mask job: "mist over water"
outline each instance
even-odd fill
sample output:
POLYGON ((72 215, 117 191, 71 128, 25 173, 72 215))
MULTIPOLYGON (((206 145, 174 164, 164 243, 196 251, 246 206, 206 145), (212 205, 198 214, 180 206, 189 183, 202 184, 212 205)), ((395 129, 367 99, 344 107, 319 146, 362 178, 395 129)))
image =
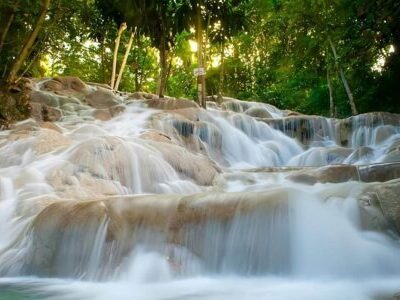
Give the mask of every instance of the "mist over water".
POLYGON ((360 199, 370 184, 357 181, 308 185, 288 178, 293 172, 315 166, 343 164, 358 165, 396 161, 395 147, 400 140, 400 125, 387 124, 384 118, 364 116, 356 117, 344 125, 337 120, 321 118, 290 118, 283 112, 269 105, 236 101, 206 111, 196 107, 168 110, 147 107, 146 101, 119 99, 125 111, 107 121, 93 118, 93 108, 82 103, 76 110, 66 111, 62 120, 54 124, 57 128, 46 128, 29 119, 0 134, 0 299, 161 299, 389 299, 400 290, 400 245, 397 233, 376 215, 372 221, 366 218, 360 207, 360 199), (269 114, 269 119, 248 115, 249 108, 260 109, 269 114), (270 167, 288 167, 275 170, 270 167))

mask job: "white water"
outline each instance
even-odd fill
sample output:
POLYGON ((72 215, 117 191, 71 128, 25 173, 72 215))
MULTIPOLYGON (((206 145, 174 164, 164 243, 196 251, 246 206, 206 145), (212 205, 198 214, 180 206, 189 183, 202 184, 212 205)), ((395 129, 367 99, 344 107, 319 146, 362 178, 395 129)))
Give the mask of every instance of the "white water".
MULTIPOLYGON (((268 125, 241 112, 237 113, 214 109, 207 112, 196 109, 197 121, 144 107, 134 101, 124 113, 108 121, 99 121, 91 117, 92 107, 71 112, 58 124, 61 133, 37 127, 0 133, 0 277, 0 296, 9 292, 38 299, 330 299, 389 299, 400 290, 400 245, 397 235, 363 229, 357 197, 367 184, 361 183, 321 184, 307 186, 290 182, 284 173, 271 173, 246 169, 279 166, 318 166, 337 163, 365 164, 385 161, 388 149, 400 139, 400 127, 382 124, 354 124, 348 147, 339 146, 332 120, 326 120, 322 133, 307 146, 268 125), (144 200, 148 207, 139 206, 147 213, 132 227, 127 226, 122 205, 99 203, 101 211, 112 209, 121 214, 115 221, 110 215, 94 218, 76 209, 64 221, 61 208, 53 221, 50 215, 40 220, 41 213, 52 204, 98 201, 115 196, 159 194, 155 200, 144 200), (179 235, 169 228, 146 225, 162 222, 164 210, 173 213, 186 203, 193 203, 193 215, 200 209, 200 215, 195 217, 188 212, 186 219, 178 219, 179 235), (109 236, 116 223, 126 238, 122 241, 109 236), (357 157, 352 154, 362 147, 369 147, 368 155, 357 157), (232 204, 240 201, 231 213, 232 204)), ((274 118, 283 117, 283 113, 269 106, 264 106, 274 118)))

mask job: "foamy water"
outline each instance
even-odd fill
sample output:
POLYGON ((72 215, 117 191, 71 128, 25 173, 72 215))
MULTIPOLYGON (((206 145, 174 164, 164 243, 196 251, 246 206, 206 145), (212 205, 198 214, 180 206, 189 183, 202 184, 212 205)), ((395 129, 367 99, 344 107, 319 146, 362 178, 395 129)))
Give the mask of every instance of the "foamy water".
MULTIPOLYGON (((353 121, 347 145, 342 145, 334 120, 325 119, 308 132, 307 141, 292 137, 294 123, 284 122, 285 131, 271 125, 268 120, 253 118, 245 112, 252 105, 241 101, 233 107, 235 112, 222 109, 174 111, 163 111, 146 108, 143 102, 133 101, 122 114, 108 121, 100 121, 91 117, 92 108, 82 104, 79 110, 70 112, 57 124, 58 130, 43 128, 32 121, 25 121, 10 131, 1 132, 0 141, 0 298, 35 299, 320 299, 389 299, 400 290, 400 246, 398 236, 393 232, 372 230, 364 226, 358 198, 369 184, 357 182, 317 184, 310 186, 292 182, 287 177, 292 171, 266 171, 258 168, 285 166, 307 167, 334 164, 368 164, 388 161, 394 157, 390 150, 400 139, 400 127, 360 118, 353 121)), ((272 119, 280 120, 285 114, 269 105, 253 104, 269 112, 272 119)))

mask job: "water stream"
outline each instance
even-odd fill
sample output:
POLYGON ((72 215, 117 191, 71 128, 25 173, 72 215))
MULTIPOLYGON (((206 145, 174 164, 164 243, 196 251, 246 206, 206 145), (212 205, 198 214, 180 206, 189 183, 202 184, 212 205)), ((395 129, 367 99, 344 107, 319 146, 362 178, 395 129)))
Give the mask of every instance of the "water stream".
POLYGON ((319 118, 306 125, 304 119, 287 119, 284 112, 268 105, 240 102, 210 109, 188 108, 170 111, 148 108, 144 101, 129 101, 120 96, 125 112, 109 120, 101 121, 92 117, 93 108, 82 103, 73 110, 64 110, 64 117, 49 128, 31 120, 25 121, 0 134, 0 299, 293 299, 393 299, 393 295, 400 290, 400 245, 397 233, 390 229, 374 230, 365 225, 365 218, 360 209, 360 196, 371 184, 355 181, 309 185, 293 182, 288 176, 299 169, 336 164, 362 165, 396 161, 394 149, 400 140, 400 126, 362 116, 352 119, 350 128, 344 135, 337 120, 319 118), (269 120, 250 116, 245 110, 253 106, 269 112, 269 120))

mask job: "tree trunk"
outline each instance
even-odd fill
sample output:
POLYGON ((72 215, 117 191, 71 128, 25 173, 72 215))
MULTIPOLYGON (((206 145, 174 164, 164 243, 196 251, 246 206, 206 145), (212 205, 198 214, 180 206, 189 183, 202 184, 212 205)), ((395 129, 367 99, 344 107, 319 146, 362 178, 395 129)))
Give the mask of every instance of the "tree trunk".
POLYGON ((345 75, 341 67, 340 70, 340 76, 346 91, 349 101, 351 107, 352 115, 357 115, 358 113, 358 112, 355 105, 353 95, 350 88, 348 83, 345 77, 345 75))
POLYGON ((168 55, 167 58, 168 63, 166 64, 168 65, 167 68, 166 81, 165 90, 168 94, 168 81, 171 75, 172 67, 172 62, 173 58, 172 55, 168 55))
POLYGON ((217 98, 219 103, 222 103, 223 97, 224 81, 225 75, 224 64, 224 60, 225 56, 224 55, 225 49, 225 45, 224 41, 221 41, 220 50, 220 66, 219 83, 218 98, 217 98))
POLYGON ((336 116, 336 108, 334 102, 333 94, 333 90, 330 78, 329 70, 327 67, 327 82, 329 91, 330 105, 330 116, 331 118, 335 118, 336 116))
POLYGON ((106 51, 105 38, 106 34, 105 33, 101 40, 101 79, 103 83, 106 83, 106 51))
POLYGON ((352 113, 352 115, 356 115, 358 114, 351 89, 346 78, 343 70, 339 64, 339 59, 337 54, 336 49, 330 37, 328 37, 328 40, 332 50, 334 57, 336 66, 339 72, 341 80, 346 91, 350 105, 352 113))
POLYGON ((7 22, 2 32, 0 40, 0 53, 2 49, 5 41, 5 39, 13 21, 15 16, 15 14, 14 10, 13 10, 9 17, 7 22))
MULTIPOLYGON (((200 70, 204 68, 203 59, 203 39, 202 20, 201 11, 202 1, 200 0, 197 7, 197 32, 198 54, 198 67, 200 70)), ((205 78, 205 74, 200 73, 197 78, 198 90, 198 101, 201 107, 206 108, 205 78)))
POLYGON ((25 42, 21 51, 11 67, 7 80, 6 79, 7 84, 13 84, 16 79, 17 74, 21 67, 24 62, 30 54, 32 50, 32 47, 39 33, 43 26, 44 21, 50 5, 51 0, 42 0, 42 6, 41 11, 32 32, 30 34, 25 42))
POLYGON ((132 45, 136 30, 131 33, 129 41, 127 45, 125 53, 120 69, 117 79, 114 89, 118 91, 118 89, 124 70, 125 69, 128 57, 131 50, 132 45))
POLYGON ((115 82, 115 80, 117 65, 118 52, 120 43, 121 36, 123 32, 127 27, 126 23, 125 22, 121 24, 119 28, 117 37, 115 41, 114 53, 113 58, 112 72, 110 85, 112 90, 114 90, 115 82))
POLYGON ((168 52, 166 49, 165 39, 161 43, 159 52, 160 60, 160 76, 159 81, 158 92, 159 98, 164 98, 164 94, 166 86, 167 78, 167 74, 168 70, 167 65, 167 58, 168 52))
MULTIPOLYGON (((135 90, 136 92, 141 90, 141 86, 139 78, 139 69, 141 68, 142 64, 140 58, 140 53, 138 50, 137 55, 134 56, 135 63, 134 70, 134 74, 135 90)), ((135 42, 139 50, 142 46, 139 33, 136 36, 136 40, 135 42)))

